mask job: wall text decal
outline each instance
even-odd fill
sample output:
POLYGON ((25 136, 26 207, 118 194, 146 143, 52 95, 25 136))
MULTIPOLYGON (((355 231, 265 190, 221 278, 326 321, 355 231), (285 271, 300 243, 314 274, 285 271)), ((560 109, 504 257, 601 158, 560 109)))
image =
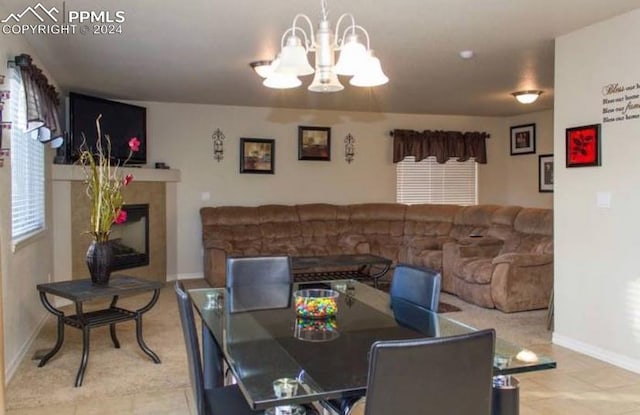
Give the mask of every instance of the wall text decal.
POLYGON ((625 121, 629 120, 640 119, 640 82, 623 84, 619 83, 611 83, 607 84, 602 87, 602 111, 603 117, 602 122, 605 123, 625 121))

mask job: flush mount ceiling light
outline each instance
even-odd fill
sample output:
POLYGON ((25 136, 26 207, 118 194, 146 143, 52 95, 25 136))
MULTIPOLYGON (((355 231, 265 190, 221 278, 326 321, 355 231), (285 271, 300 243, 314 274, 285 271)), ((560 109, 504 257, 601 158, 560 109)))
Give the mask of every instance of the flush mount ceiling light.
POLYGON ((284 32, 281 41, 281 50, 277 57, 268 65, 263 61, 250 63, 251 67, 261 76, 266 78, 262 83, 269 88, 293 88, 303 84, 297 77, 315 74, 312 82, 307 89, 314 92, 336 92, 344 89, 337 75, 352 76, 349 84, 359 87, 372 87, 386 84, 389 80, 382 70, 379 60, 370 48, 369 34, 362 26, 356 25, 353 15, 349 13, 341 15, 337 22, 335 32, 331 31, 328 19, 327 0, 321 0, 322 18, 315 33, 311 20, 305 14, 297 14, 294 18, 292 26, 284 32), (307 55, 311 52, 315 52, 315 67, 310 66, 307 55), (300 19, 308 23, 308 32, 297 25, 300 19), (340 26, 345 18, 352 23, 341 32, 340 26), (335 63, 335 52, 340 52, 338 62, 335 63), (360 40, 360 35, 364 35, 365 43, 360 40))
POLYGON ((544 91, 538 90, 528 90, 524 91, 519 91, 511 94, 517 99, 517 101, 523 104, 529 104, 534 103, 543 92, 544 91))

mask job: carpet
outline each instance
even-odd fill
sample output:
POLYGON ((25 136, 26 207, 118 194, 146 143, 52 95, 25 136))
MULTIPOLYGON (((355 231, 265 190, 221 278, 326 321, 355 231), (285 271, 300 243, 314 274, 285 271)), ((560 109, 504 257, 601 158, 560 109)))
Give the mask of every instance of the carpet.
MULTIPOLYGON (((448 313, 461 311, 462 310, 458 307, 442 301, 439 301, 437 313, 448 313)), ((378 289, 387 293, 389 292, 390 288, 390 282, 384 281, 379 281, 378 289)))
MULTIPOLYGON (((150 391, 174 390, 189 387, 188 368, 175 295, 171 285, 162 289, 159 300, 155 307, 143 316, 143 335, 147 344, 161 359, 161 364, 155 364, 140 349, 136 341, 134 322, 121 323, 116 326, 121 348, 116 350, 111 343, 108 326, 91 329, 89 359, 82 386, 78 388, 73 387, 81 356, 81 330, 65 326, 65 341, 60 351, 42 368, 37 367, 38 361, 30 359, 34 354, 49 349, 54 345, 56 336, 55 318, 49 317, 6 389, 6 399, 7 409, 27 408, 74 402, 90 399, 95 400, 150 391)), ((136 309, 148 302, 150 294, 121 298, 119 305, 129 309, 136 309)), ((104 303, 87 303, 86 311, 108 305, 104 303)), ((70 305, 61 309, 73 314, 70 305)))

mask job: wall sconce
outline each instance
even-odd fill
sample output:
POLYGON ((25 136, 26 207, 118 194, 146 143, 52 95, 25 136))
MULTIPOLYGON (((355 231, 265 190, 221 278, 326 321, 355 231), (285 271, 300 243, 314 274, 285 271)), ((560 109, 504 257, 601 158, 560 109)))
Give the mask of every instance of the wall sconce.
POLYGON ((223 143, 225 136, 221 130, 218 128, 213 132, 212 136, 214 148, 214 159, 219 162, 223 159, 224 155, 223 143))
POLYGON ((345 159, 349 164, 354 160, 355 152, 355 139, 352 135, 351 133, 348 133, 344 140, 345 148, 345 159))
POLYGON ((538 90, 526 90, 524 91, 519 91, 511 93, 517 100, 517 101, 523 104, 529 104, 534 103, 543 92, 544 91, 538 90))

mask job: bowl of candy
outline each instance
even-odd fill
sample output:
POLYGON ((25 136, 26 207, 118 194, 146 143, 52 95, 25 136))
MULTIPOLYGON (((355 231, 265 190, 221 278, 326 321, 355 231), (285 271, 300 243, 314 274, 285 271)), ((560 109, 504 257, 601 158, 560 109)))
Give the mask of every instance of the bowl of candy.
POLYGON ((339 292, 329 289, 305 289, 294 292, 296 313, 298 317, 306 319, 321 319, 335 316, 338 310, 337 303, 339 292))
POLYGON ((338 326, 335 317, 331 317, 323 319, 315 319, 297 318, 294 333, 294 337, 302 341, 313 342, 324 342, 336 339, 339 335, 338 326))

